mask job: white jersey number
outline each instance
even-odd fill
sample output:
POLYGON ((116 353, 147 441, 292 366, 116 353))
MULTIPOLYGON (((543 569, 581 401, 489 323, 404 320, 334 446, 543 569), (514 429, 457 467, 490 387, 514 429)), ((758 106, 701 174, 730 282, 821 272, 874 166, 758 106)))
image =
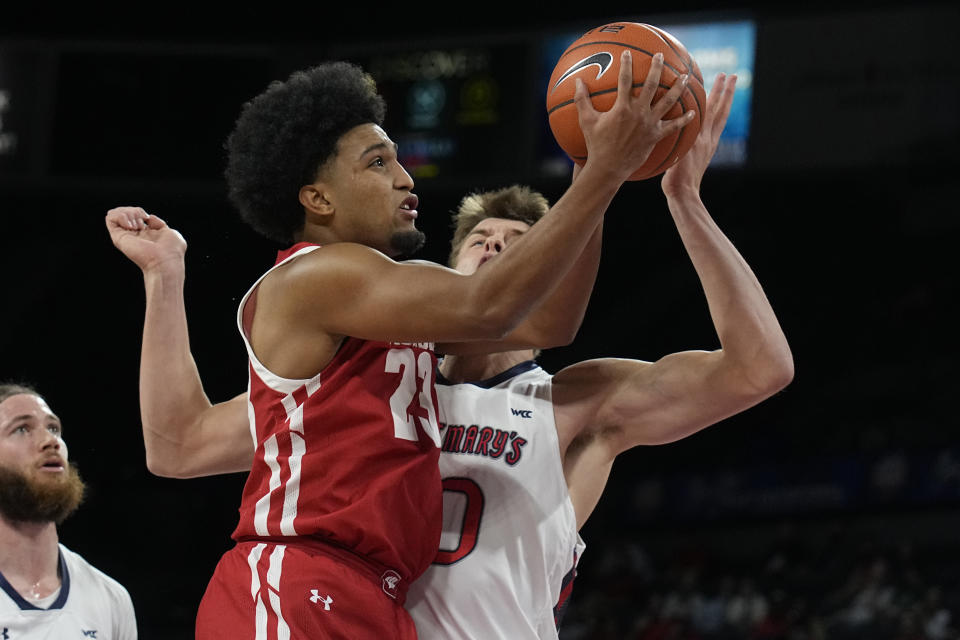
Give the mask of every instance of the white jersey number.
POLYGON ((433 401, 432 391, 434 387, 433 361, 429 353, 423 350, 416 359, 412 349, 392 349, 387 353, 385 371, 389 373, 402 373, 400 384, 389 399, 394 422, 396 438, 412 441, 418 441, 417 431, 410 409, 414 396, 417 392, 417 381, 419 378, 419 404, 427 413, 427 417, 417 416, 423 429, 433 441, 437 447, 441 446, 439 427, 433 401))

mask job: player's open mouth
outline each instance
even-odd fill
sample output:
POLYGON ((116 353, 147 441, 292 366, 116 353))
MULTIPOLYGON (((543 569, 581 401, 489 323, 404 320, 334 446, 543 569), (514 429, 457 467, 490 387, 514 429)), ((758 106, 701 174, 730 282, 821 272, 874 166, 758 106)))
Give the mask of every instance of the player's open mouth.
POLYGON ((402 201, 400 208, 404 211, 404 215, 409 217, 411 219, 416 219, 418 213, 416 209, 418 205, 418 196, 411 194, 402 201))
POLYGON ((62 472, 65 468, 65 464, 62 458, 57 457, 48 459, 40 466, 43 471, 58 472, 62 472))

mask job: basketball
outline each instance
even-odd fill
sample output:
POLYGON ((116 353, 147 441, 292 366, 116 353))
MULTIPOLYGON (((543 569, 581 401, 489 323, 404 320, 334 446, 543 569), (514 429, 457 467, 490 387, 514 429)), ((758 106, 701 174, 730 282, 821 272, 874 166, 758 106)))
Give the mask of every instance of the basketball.
POLYGON ((654 55, 659 52, 664 56, 663 70, 654 101, 659 100, 682 74, 689 74, 688 85, 664 119, 674 119, 689 110, 695 111, 694 118, 679 131, 660 140, 651 152, 646 162, 630 176, 629 180, 642 180, 661 174, 680 160, 693 144, 701 127, 706 98, 702 75, 698 65, 680 41, 662 29, 644 23, 618 22, 604 25, 589 31, 569 45, 556 63, 547 88, 546 106, 550 128, 560 148, 576 163, 582 166, 587 158, 587 148, 579 125, 578 114, 574 100, 575 84, 574 77, 580 77, 586 85, 594 108, 600 111, 608 111, 616 101, 621 54, 626 47, 632 54, 634 96, 638 94, 646 78, 654 55))

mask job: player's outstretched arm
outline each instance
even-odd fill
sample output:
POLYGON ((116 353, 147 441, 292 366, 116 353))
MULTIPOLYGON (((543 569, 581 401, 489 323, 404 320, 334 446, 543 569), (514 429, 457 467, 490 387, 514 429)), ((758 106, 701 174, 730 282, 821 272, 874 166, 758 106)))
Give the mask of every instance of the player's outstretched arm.
POLYGON ((563 279, 545 301, 537 308, 510 334, 500 341, 499 349, 529 347, 544 349, 568 345, 574 340, 581 326, 597 276, 601 253, 603 221, 601 220, 590 237, 585 248, 563 279))
POLYGON ((732 101, 735 77, 720 76, 711 92, 703 128, 691 152, 665 174, 663 184, 671 214, 702 284, 721 347, 714 351, 690 351, 672 354, 652 363, 622 359, 602 359, 578 363, 559 372, 554 379, 554 404, 568 482, 581 523, 596 503, 615 455, 632 447, 672 442, 757 404, 789 384, 793 376, 793 357, 777 318, 752 270, 710 217, 699 196, 699 182, 715 150, 732 101))
MULTIPOLYGON (((542 349, 568 345, 574 340, 583 320, 597 276, 602 248, 603 218, 601 217, 583 251, 569 270, 566 276, 542 304, 531 312, 518 327, 501 341, 496 350, 531 347, 542 349)), ((574 164, 572 169, 571 183, 576 180, 581 170, 580 165, 574 164)), ((663 130, 651 128, 650 135, 659 136, 663 130)), ((667 100, 673 98, 665 96, 667 100)))
MULTIPOLYGON (((454 353, 460 355, 493 353, 507 350, 533 348, 542 349, 568 345, 574 340, 583 320, 597 275, 602 245, 603 222, 602 217, 582 252, 565 277, 542 304, 534 309, 511 333, 499 340, 437 344, 438 353, 454 353)), ((580 167, 574 164, 572 179, 576 180, 580 167)))
POLYGON ((181 235, 162 220, 138 207, 118 207, 108 211, 105 222, 113 244, 143 271, 146 296, 146 307, 140 367, 140 397, 141 417, 148 469, 154 474, 167 477, 188 477, 249 470, 253 455, 253 444, 247 422, 245 394, 225 403, 212 405, 206 395, 190 347, 183 293, 185 275, 184 262, 186 243, 181 235))
MULTIPOLYGON (((438 351, 460 354, 492 352, 520 348, 547 348, 566 345, 573 341, 581 325, 596 278, 601 253, 602 237, 602 215, 576 260, 545 300, 525 317, 523 321, 507 335, 493 342, 471 342, 438 345, 438 351)), ((662 138, 683 126, 693 115, 691 111, 677 119, 663 120, 680 97, 686 85, 686 76, 677 80, 672 88, 658 100, 654 102, 655 92, 659 84, 663 66, 662 56, 656 56, 650 67, 641 92, 635 99, 635 104, 620 100, 613 110, 617 119, 635 118, 634 143, 639 151, 636 158, 645 160, 653 148, 662 138)), ((589 145, 603 145, 612 131, 610 122, 602 119, 602 114, 593 109, 582 84, 578 82, 577 104, 582 128, 589 145)), ((630 81, 630 59, 626 54, 621 70, 620 84, 628 85, 630 81)), ((571 183, 576 182, 582 170, 580 166, 574 165, 571 183)), ((629 163, 629 159, 614 158, 616 162, 629 163)), ((545 219, 538 224, 547 224, 549 219, 545 219)), ((517 245, 521 252, 525 245, 517 245)))
POLYGON ((707 111, 700 135, 688 155, 663 175, 662 186, 670 211, 685 247, 704 289, 711 316, 721 344, 719 368, 724 380, 738 392, 761 398, 789 383, 793 376, 792 354, 779 322, 759 282, 746 262, 710 216, 700 197, 700 185, 704 174, 716 150, 733 102, 736 75, 719 74, 707 100, 707 111))
MULTIPOLYGON (((581 325, 597 275, 601 253, 603 220, 601 218, 582 252, 565 277, 544 302, 528 316, 521 325, 500 343, 500 349, 526 347, 547 348, 571 344, 581 325)), ((681 95, 687 83, 687 77, 677 79, 671 89, 655 102, 654 98, 662 73, 662 54, 658 54, 649 68, 640 97, 642 129, 640 146, 650 152, 663 137, 685 124, 693 115, 689 112, 674 121, 664 119, 681 95)), ((582 127, 585 119, 588 126, 598 114, 585 103, 580 105, 582 127)), ((583 168, 574 163, 570 183, 575 182, 583 168)))

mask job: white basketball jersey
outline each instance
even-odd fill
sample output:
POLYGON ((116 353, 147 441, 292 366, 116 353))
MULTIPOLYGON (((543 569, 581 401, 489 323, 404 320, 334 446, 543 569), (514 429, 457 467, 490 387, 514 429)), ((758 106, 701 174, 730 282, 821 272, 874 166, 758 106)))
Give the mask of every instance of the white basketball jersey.
POLYGON ((84 558, 59 544, 60 556, 61 589, 52 602, 40 608, 24 599, 0 573, 0 638, 7 640, 81 640, 88 638, 99 640, 137 640, 137 629, 133 605, 128 591, 119 583, 88 563, 84 558))
POLYGON ((417 626, 418 636, 423 640, 446 639, 558 639, 556 616, 562 615, 577 562, 585 546, 577 533, 576 520, 563 473, 551 399, 551 376, 531 361, 523 363, 483 383, 449 385, 438 375, 437 388, 443 445, 439 463, 444 486, 443 531, 437 560, 410 586, 406 606, 417 626))

